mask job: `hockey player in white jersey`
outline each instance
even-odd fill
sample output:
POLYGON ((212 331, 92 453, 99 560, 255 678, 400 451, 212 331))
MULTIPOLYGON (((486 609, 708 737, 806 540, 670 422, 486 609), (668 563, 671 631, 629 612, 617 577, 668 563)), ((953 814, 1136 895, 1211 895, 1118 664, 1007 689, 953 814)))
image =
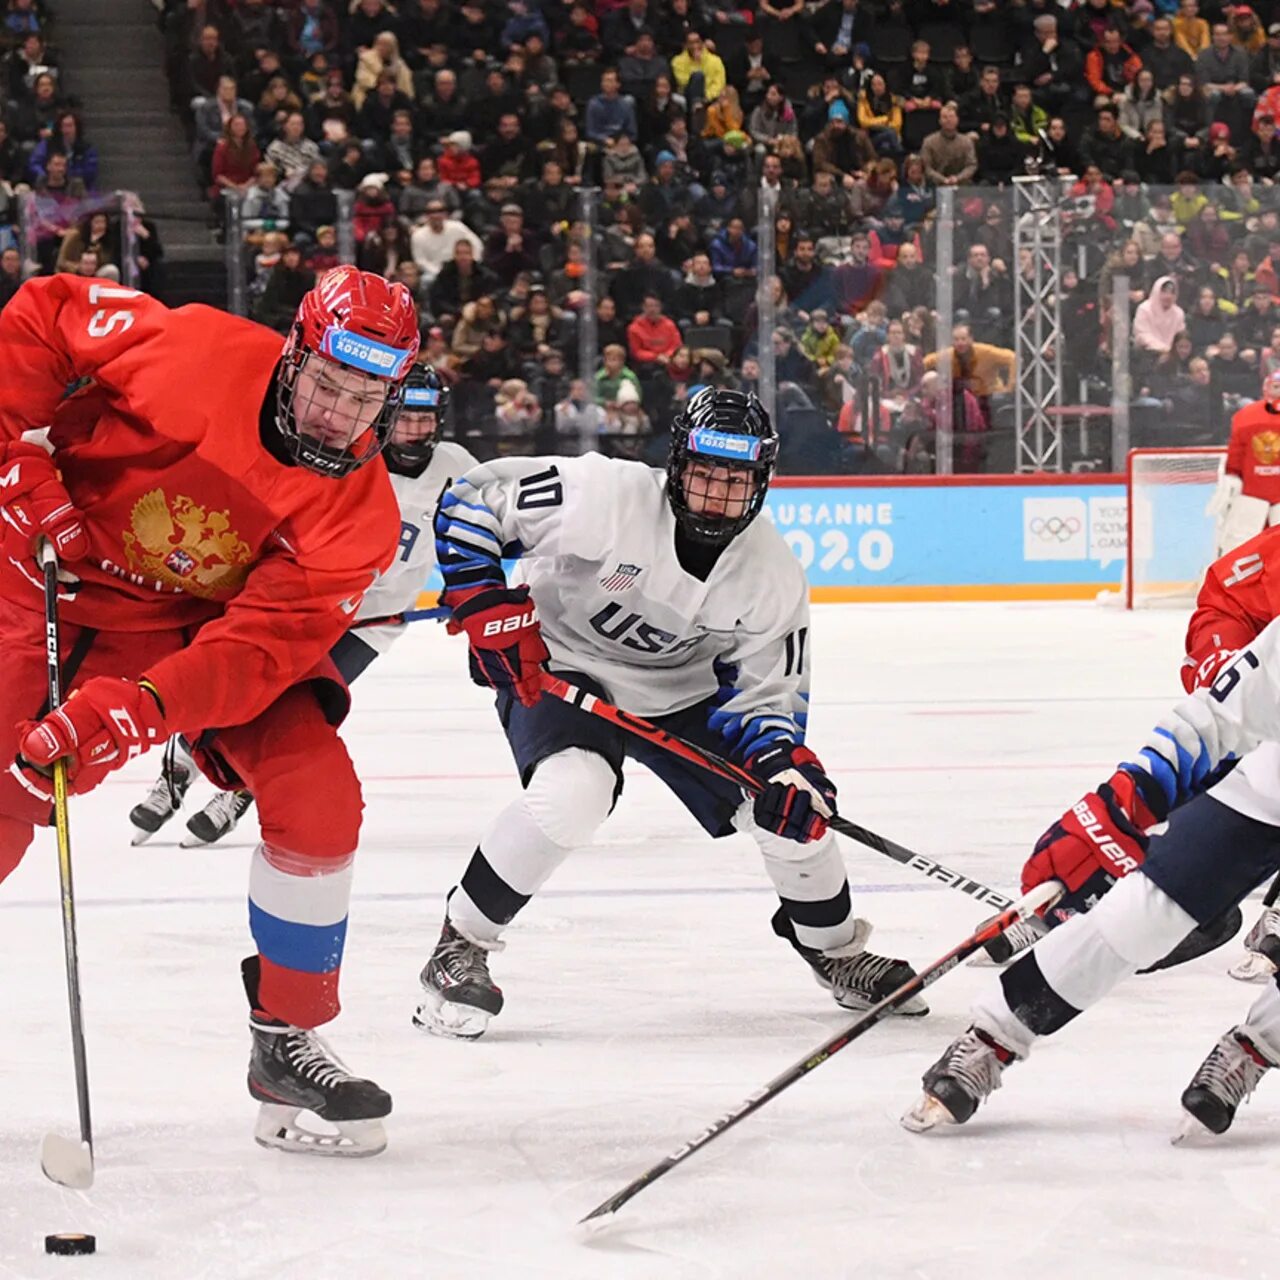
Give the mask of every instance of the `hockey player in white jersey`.
MULTIPOLYGON (((1004 1069, 1027 1056, 1037 1038, 1057 1031, 1105 995, 1117 982, 1157 960, 1189 932, 1217 918, 1280 868, 1280 620, 1276 620, 1161 720, 1135 759, 1075 805, 1042 837, 1022 873, 1024 891, 1051 878, 1064 883, 1066 895, 1054 909, 1064 921, 1013 963, 973 1006, 973 1023, 924 1074, 924 1094, 902 1121, 913 1132, 970 1119, 980 1102, 1000 1086, 1004 1069), (1231 757, 1241 757, 1236 769, 1214 783, 1211 773, 1231 757), (1167 832, 1149 837, 1146 832, 1167 819, 1167 832)), ((1224 1133, 1263 1075, 1280 1062, 1280 989, 1274 976, 1241 1023, 1226 1033, 1209 1053, 1182 1094, 1183 1121, 1180 1135, 1224 1133)))
MULTIPOLYGON (((437 439, 448 412, 449 390, 432 368, 418 365, 408 375, 401 414, 383 454, 401 513, 401 536, 397 558, 366 592, 353 625, 331 651, 331 656, 348 685, 378 656, 386 652, 408 625, 402 615, 412 610, 436 562, 432 522, 440 498, 455 479, 475 466, 477 461, 462 445, 437 439)), ((199 772, 184 738, 172 738, 158 779, 145 799, 131 810, 135 846, 144 843, 177 813, 187 792, 199 772)), ((212 844, 229 834, 254 803, 248 790, 220 791, 187 821, 183 847, 212 844)))
MULTIPOLYGON (((808 588, 803 570, 769 521, 758 519, 772 474, 779 438, 755 396, 703 387, 674 421, 668 470, 603 457, 507 459, 479 467, 459 480, 442 499, 435 530, 451 630, 468 634, 472 679, 497 689, 497 709, 525 791, 490 824, 448 900, 441 938, 421 974, 425 997, 413 1020, 422 1028, 461 1038, 478 1037, 504 999, 489 973, 489 954, 502 948, 502 931, 573 849, 589 843, 622 791, 622 759, 629 754, 660 777, 713 838, 744 830, 755 838, 782 903, 772 922, 844 1008, 866 1008, 913 975, 909 965, 865 950, 870 925, 853 915, 845 867, 825 819, 833 813, 836 789, 804 739, 809 685, 808 588), (769 785, 752 803, 734 786, 539 691, 544 662, 555 674, 677 734, 744 762, 769 785), (523 585, 507 586, 502 555, 519 554, 523 585)), ((928 1012, 920 1001, 903 1012, 928 1012)))

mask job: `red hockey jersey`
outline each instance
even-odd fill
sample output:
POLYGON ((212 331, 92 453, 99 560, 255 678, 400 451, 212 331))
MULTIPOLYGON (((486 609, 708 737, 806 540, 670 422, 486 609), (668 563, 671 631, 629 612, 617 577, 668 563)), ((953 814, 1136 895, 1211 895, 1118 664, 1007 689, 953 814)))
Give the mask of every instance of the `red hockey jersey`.
MULTIPOLYGON (((67 621, 103 630, 136 631, 191 627, 191 644, 144 673, 156 684, 173 727, 195 730, 246 723, 316 666, 347 627, 367 586, 394 555, 399 529, 398 509, 385 468, 378 461, 338 480, 279 463, 261 444, 258 416, 283 345, 277 333, 199 304, 171 311, 145 295, 106 282, 64 275, 28 281, 0 314, 0 441, 50 425, 49 440, 71 498, 84 513, 91 552, 70 566, 83 584, 61 606, 67 621), (87 377, 89 382, 68 397, 67 388, 87 377)), ((0 564, 0 594, 23 607, 40 608, 29 565, 0 564)))
POLYGON ((1280 414, 1269 409, 1266 400, 1260 400, 1241 409, 1233 416, 1225 471, 1242 479, 1244 495, 1262 499, 1272 505, 1280 501, 1280 414))
POLYGON ((1261 532, 1222 557, 1210 567, 1197 598, 1197 605, 1189 624, 1181 677, 1187 692, 1209 683, 1230 655, 1253 640, 1280 612, 1280 525, 1261 532))

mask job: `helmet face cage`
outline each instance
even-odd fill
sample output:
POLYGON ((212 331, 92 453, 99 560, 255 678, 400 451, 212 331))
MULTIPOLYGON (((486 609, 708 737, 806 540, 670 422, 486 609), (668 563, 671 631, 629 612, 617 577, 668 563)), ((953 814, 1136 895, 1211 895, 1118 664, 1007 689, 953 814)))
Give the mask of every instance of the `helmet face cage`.
POLYGON ((431 460, 449 404, 449 390, 432 368, 416 364, 410 371, 404 386, 404 400, 399 417, 385 448, 386 460, 393 469, 411 474, 420 474, 431 460))
MULTIPOLYGON (((382 402, 371 422, 352 416, 346 434, 322 440, 307 433, 299 424, 308 420, 317 382, 329 361, 292 338, 285 350, 278 386, 277 422, 295 460, 309 469, 335 478, 348 475, 377 456, 389 441, 403 403, 403 385, 380 380, 371 390, 381 391, 382 402), (312 390, 309 397, 299 390, 299 374, 307 370, 312 390)), ((337 363, 333 371, 344 383, 352 380, 343 377, 349 369, 337 363)), ((372 383, 373 379, 365 375, 363 380, 372 383)))
POLYGON ((326 272, 303 299, 283 353, 277 384, 276 425, 293 460, 311 470, 333 478, 345 476, 374 459, 390 439, 402 404, 404 380, 418 351, 417 311, 406 289, 347 265, 326 272))
POLYGON ((753 394, 705 387, 694 395, 673 423, 668 468, 667 497, 680 528, 693 540, 712 545, 725 545, 746 529, 761 511, 776 461, 779 440, 759 399, 753 394), (741 513, 718 515, 692 509, 690 498, 701 498, 707 494, 707 481, 690 472, 691 465, 701 461, 731 474, 744 473, 752 480, 741 513))

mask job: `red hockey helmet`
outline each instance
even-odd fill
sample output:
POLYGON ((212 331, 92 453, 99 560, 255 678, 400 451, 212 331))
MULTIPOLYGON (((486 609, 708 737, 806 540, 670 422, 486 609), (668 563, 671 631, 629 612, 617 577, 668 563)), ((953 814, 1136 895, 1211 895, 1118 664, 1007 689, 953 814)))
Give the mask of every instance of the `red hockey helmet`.
POLYGON ((1270 372, 1263 381, 1263 398, 1271 412, 1280 412, 1280 368, 1270 372))
POLYGON ((405 287, 351 266, 339 266, 325 273, 302 300, 285 347, 278 384, 277 425, 293 458, 308 469, 333 477, 345 476, 375 457, 391 437, 402 402, 404 380, 419 349, 418 315, 413 298, 405 287))

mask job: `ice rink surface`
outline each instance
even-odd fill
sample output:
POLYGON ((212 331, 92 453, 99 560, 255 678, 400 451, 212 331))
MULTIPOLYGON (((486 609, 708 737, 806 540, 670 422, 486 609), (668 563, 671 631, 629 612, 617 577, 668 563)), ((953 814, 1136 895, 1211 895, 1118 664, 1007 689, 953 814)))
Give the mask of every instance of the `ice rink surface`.
MULTIPOLYGON (((992 972, 962 967, 930 990, 931 1017, 883 1025, 635 1199, 605 1234, 583 1244, 571 1228, 583 1213, 848 1021, 769 928, 772 892, 748 838, 709 842, 655 779, 636 769, 598 847, 571 860, 517 922, 493 967, 508 1006, 480 1043, 440 1041, 410 1027, 419 970, 437 936, 444 898, 489 816, 517 792, 507 752, 485 695, 466 681, 463 644, 424 622, 359 682, 346 732, 364 782, 367 806, 344 974, 345 1013, 329 1030, 337 1052, 394 1094, 389 1150, 371 1161, 325 1161, 257 1149, 243 1076, 249 1047, 237 962, 249 949, 245 900, 252 822, 214 850, 181 850, 168 830, 144 849, 130 849, 127 812, 154 778, 159 759, 146 759, 72 807, 89 1057, 98 1140, 98 1183, 84 1196, 46 1183, 36 1157, 42 1132, 76 1127, 52 836, 46 832, 0 894, 0 981, 7 1026, 0 1093, 0 1277, 91 1276, 122 1280, 569 1277, 755 1278, 1154 1277, 1280 1277, 1274 1192, 1280 1159, 1280 1086, 1267 1080, 1228 1138, 1211 1149, 1172 1149, 1179 1093, 1215 1039, 1243 1015, 1255 991, 1224 976, 1239 943, 1180 970, 1135 980, 1038 1051, 964 1130, 922 1139, 897 1126, 925 1068, 966 1024, 967 999, 992 972), (43 1235, 65 1229, 97 1233, 96 1259, 45 1258, 43 1235)), ((1030 844, 1067 805, 1108 775, 1176 694, 1183 612, 1129 614, 1088 605, 818 606, 810 741, 838 782, 850 818, 1008 890, 1030 844)), ((860 911, 877 925, 872 946, 922 964, 948 950, 985 913, 968 899, 850 843, 844 848, 860 911)))

